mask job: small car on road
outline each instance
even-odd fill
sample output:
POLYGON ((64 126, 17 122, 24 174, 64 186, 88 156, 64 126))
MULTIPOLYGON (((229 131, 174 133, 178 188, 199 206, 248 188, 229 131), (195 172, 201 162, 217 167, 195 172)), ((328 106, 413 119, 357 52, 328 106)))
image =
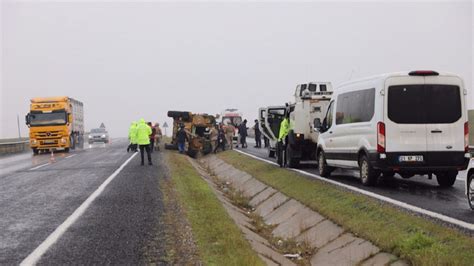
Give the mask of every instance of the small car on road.
POLYGON ((109 143, 109 135, 105 128, 96 128, 91 130, 89 135, 88 140, 89 144, 92 144, 96 142, 107 143, 109 143))

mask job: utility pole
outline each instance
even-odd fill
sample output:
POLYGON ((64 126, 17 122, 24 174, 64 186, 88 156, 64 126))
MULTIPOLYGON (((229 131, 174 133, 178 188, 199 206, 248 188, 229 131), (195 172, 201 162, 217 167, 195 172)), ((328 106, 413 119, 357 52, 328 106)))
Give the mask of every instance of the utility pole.
POLYGON ((20 125, 19 120, 19 116, 17 113, 17 120, 18 134, 19 139, 21 140, 21 136, 20 125))

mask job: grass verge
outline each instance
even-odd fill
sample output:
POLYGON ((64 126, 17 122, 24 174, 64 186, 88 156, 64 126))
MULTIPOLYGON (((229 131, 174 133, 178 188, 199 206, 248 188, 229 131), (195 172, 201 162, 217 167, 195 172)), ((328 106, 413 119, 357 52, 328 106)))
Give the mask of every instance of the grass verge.
POLYGON ((315 179, 311 179, 303 175, 262 162, 233 151, 228 151, 217 155, 222 159, 233 166, 250 174, 266 184, 299 201, 342 226, 353 233, 374 243, 386 251, 393 253, 415 265, 474 265, 474 239, 455 230, 426 219, 409 214, 390 205, 376 200, 315 179))
POLYGON ((264 265, 258 256, 252 249, 237 226, 228 215, 224 208, 214 194, 212 190, 191 165, 185 156, 172 152, 167 152, 167 160, 170 168, 172 180, 175 186, 179 199, 184 207, 188 219, 192 227, 193 235, 197 245, 202 262, 206 265, 264 265))

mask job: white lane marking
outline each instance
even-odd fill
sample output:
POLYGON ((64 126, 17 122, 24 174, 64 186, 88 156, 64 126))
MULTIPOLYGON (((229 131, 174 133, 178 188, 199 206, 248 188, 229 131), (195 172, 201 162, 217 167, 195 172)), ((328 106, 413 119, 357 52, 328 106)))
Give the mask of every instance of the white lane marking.
MULTIPOLYGON (((288 169, 302 174, 308 176, 315 178, 322 181, 354 191, 367 196, 375 198, 382 201, 387 202, 402 208, 438 219, 442 221, 457 225, 457 226, 474 231, 474 224, 465 222, 442 214, 431 211, 412 205, 387 197, 346 184, 340 183, 336 181, 324 178, 318 175, 313 174, 306 172, 302 170, 291 168, 286 168, 288 169)), ((239 150, 234 150, 243 154, 256 159, 275 165, 278 165, 271 161, 264 159, 258 157, 253 155, 239 150)))
POLYGON ((51 163, 46 163, 32 168, 28 170, 32 171, 30 170, 36 170, 41 168, 50 164, 51 163))
POLYGON ((70 155, 66 157, 64 158, 66 159, 71 158, 77 155, 78 154, 72 154, 74 155, 70 155))
POLYGON ((34 265, 38 262, 42 255, 44 255, 51 246, 56 243, 61 236, 65 233, 72 224, 77 221, 80 216, 84 213, 91 204, 102 192, 105 188, 123 169, 138 153, 135 153, 128 159, 97 188, 76 210, 60 225, 30 254, 19 264, 22 265, 34 265))
POLYGON ((456 178, 456 180, 465 181, 467 179, 463 178, 456 178))

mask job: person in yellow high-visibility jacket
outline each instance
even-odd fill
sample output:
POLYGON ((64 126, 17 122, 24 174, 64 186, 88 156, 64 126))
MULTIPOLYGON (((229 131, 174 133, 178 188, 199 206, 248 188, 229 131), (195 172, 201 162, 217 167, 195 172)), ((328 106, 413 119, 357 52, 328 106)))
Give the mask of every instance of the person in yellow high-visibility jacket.
POLYGON ((280 167, 284 167, 286 164, 286 145, 287 145, 286 141, 286 137, 288 136, 290 129, 290 125, 289 114, 287 114, 287 115, 282 121, 280 124, 279 134, 278 138, 277 149, 277 161, 280 166, 280 167))
POLYGON ((127 153, 128 152, 131 150, 132 152, 136 152, 137 150, 136 133, 137 126, 137 122, 133 121, 135 122, 132 122, 130 127, 129 130, 128 136, 130 143, 127 149, 127 153))
POLYGON ((147 124, 146 123, 144 119, 140 119, 137 126, 136 133, 136 140, 140 150, 141 160, 141 165, 144 165, 144 153, 146 149, 146 151, 148 159, 148 165, 152 165, 151 153, 150 146, 150 136, 152 132, 152 131, 151 127, 147 124))

